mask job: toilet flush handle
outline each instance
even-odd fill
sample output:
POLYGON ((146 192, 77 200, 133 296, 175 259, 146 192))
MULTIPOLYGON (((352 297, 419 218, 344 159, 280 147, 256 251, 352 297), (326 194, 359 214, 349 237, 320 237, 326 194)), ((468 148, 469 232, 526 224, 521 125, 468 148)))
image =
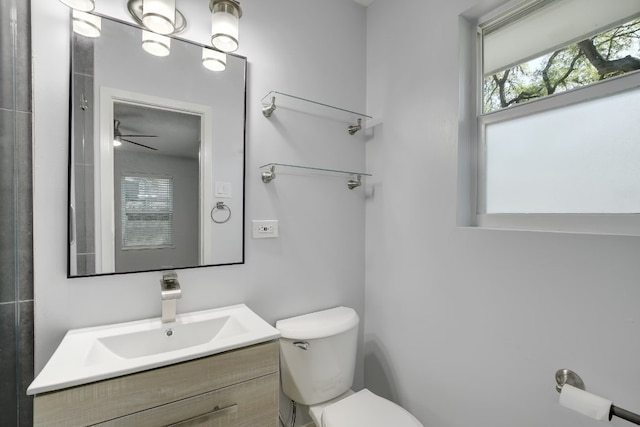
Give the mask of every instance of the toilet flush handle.
POLYGON ((310 343, 306 341, 297 341, 293 343, 293 345, 303 350, 308 350, 310 347, 310 343))

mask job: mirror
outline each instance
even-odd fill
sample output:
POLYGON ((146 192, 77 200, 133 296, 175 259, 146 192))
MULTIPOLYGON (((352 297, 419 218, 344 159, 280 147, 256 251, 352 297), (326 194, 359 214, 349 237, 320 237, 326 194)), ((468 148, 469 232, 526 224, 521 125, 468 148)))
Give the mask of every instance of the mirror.
POLYGON ((72 33, 71 93, 71 134, 69 172, 69 207, 68 276, 73 277, 244 263, 244 172, 246 81, 246 58, 228 54, 226 69, 217 73, 202 66, 203 46, 175 38, 170 40, 170 55, 162 57, 151 55, 142 49, 142 29, 132 25, 102 17, 102 32, 99 38, 88 38, 72 33))

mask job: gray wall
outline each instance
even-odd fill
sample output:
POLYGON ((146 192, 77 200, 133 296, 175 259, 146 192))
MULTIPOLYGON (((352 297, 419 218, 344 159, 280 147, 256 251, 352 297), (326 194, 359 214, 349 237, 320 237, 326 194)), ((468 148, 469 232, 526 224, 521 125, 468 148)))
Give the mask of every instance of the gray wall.
POLYGON ((3 0, 0 4, 0 256, 0 388, 0 426, 29 426, 32 422, 32 400, 26 397, 25 390, 33 378, 33 275, 32 218, 31 85, 30 36, 30 6, 28 0, 3 0))
MULTIPOLYGON (((559 406, 553 373, 560 368, 571 368, 581 375, 590 391, 613 400, 623 408, 640 412, 640 237, 490 230, 456 226, 459 151, 467 141, 458 135, 459 109, 471 97, 460 91, 459 64, 469 60, 458 52, 459 15, 471 8, 492 2, 465 0, 440 1, 402 0, 376 0, 367 11, 367 112, 384 120, 367 145, 367 168, 373 172, 373 196, 367 204, 365 385, 404 404, 427 426, 444 427, 594 427, 602 424, 559 406)), ((630 425, 615 418, 612 425, 630 425)))

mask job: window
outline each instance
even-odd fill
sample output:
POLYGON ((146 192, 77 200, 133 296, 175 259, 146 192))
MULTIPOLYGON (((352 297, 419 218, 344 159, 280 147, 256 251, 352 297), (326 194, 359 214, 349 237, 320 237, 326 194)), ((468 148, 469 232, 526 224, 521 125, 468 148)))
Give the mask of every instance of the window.
POLYGON ((640 214, 640 67, 640 4, 635 0, 539 0, 509 4, 492 18, 486 19, 479 26, 478 124, 478 224, 493 226, 513 220, 516 227, 535 228, 524 224, 522 214, 531 219, 543 214, 547 223, 552 216, 572 215, 571 222, 578 216, 587 214, 596 221, 616 221, 620 215, 640 214))
POLYGON ((173 177, 164 177, 145 175, 126 174, 121 177, 121 199, 122 249, 150 249, 171 247, 173 243, 173 177))

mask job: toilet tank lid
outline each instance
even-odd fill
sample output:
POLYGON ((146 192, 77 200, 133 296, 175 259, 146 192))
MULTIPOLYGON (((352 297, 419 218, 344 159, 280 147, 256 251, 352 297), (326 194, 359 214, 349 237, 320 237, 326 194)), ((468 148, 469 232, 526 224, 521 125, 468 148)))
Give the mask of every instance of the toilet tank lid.
POLYGON ((294 317, 277 321, 275 326, 281 333, 281 338, 296 339, 316 339, 330 336, 345 332, 357 326, 359 322, 359 318, 354 309, 343 306, 294 317))

